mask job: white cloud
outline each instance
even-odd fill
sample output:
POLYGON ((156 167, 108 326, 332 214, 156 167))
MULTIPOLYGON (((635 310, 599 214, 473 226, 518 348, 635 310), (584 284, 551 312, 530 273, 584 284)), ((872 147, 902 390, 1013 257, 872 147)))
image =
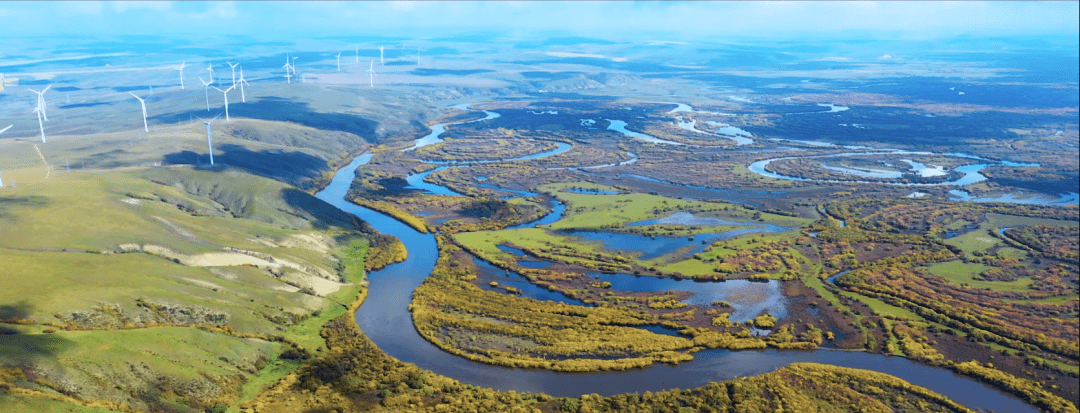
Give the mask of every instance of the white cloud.
POLYGON ((214 17, 229 19, 235 18, 237 14, 237 10, 236 5, 233 1, 226 2, 214 3, 209 13, 214 17))

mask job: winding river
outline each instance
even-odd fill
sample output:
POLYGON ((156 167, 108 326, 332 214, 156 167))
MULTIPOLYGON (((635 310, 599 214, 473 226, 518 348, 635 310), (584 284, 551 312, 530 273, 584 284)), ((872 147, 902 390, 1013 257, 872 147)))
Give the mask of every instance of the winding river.
POLYGON ((903 358, 858 352, 821 350, 807 351, 740 351, 714 350, 695 353, 695 360, 675 366, 662 364, 648 368, 614 373, 559 373, 548 371, 505 368, 474 362, 446 353, 422 338, 413 327, 408 307, 413 291, 434 269, 438 252, 434 235, 419 233, 391 217, 348 202, 344 198, 355 176, 355 170, 373 157, 367 154, 357 157, 348 165, 337 171, 331 183, 315 196, 368 222, 381 232, 397 236, 408 249, 408 259, 368 275, 370 293, 354 317, 362 331, 384 352, 400 360, 463 382, 496 389, 546 393, 555 396, 575 396, 591 393, 605 395, 703 386, 709 382, 766 373, 794 362, 813 362, 879 371, 931 389, 971 408, 1016 412, 1038 412, 1032 406, 971 379, 943 369, 921 365, 903 358))
MULTIPOLYGON (((443 141, 439 136, 444 133, 447 125, 464 124, 483 121, 497 118, 502 116, 498 113, 484 110, 485 116, 484 118, 468 121, 440 123, 430 127, 431 131, 429 134, 415 141, 413 146, 402 150, 402 152, 411 151, 421 147, 432 145, 443 141)), ((463 110, 469 110, 469 103, 452 106, 452 108, 463 110)))

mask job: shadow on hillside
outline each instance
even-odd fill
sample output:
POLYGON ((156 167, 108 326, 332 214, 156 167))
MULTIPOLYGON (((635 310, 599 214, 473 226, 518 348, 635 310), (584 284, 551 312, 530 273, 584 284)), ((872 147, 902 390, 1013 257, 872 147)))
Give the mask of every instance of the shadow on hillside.
MULTIPOLYGON (((7 366, 29 366, 43 358, 51 358, 63 350, 73 346, 72 342, 62 337, 52 334, 20 334, 18 329, 0 323, 0 365, 7 366)), ((6 323, 15 323, 19 320, 27 320, 33 308, 26 302, 21 303, 0 305, 0 319, 6 323)), ((37 331, 42 331, 42 327, 33 327, 37 331)))
MULTIPOLYGON (((359 116, 337 113, 323 113, 314 111, 307 103, 273 97, 265 97, 258 100, 244 103, 230 102, 229 109, 230 117, 241 117, 264 120, 292 122, 315 129, 353 133, 358 136, 374 136, 377 123, 359 116)), ((150 120, 166 124, 175 124, 181 122, 186 122, 193 117, 206 118, 212 117, 219 112, 223 112, 223 108, 214 108, 209 112, 202 110, 195 110, 168 114, 151 117, 150 120)), ((220 100, 220 95, 216 97, 220 100)))
POLYGON ((321 230, 325 230, 334 227, 370 232, 370 228, 360 219, 339 209, 328 203, 300 190, 290 188, 282 189, 282 198, 292 209, 310 217, 309 219, 313 228, 321 230))
MULTIPOLYGON (((311 179, 320 177, 324 171, 329 170, 325 160, 315 156, 299 151, 271 150, 253 151, 238 145, 226 144, 215 147, 214 164, 224 164, 245 169, 260 175, 291 184, 303 189, 311 185, 311 179)), ((190 151, 183 151, 167 154, 163 158, 163 164, 209 166, 209 155, 190 151)))
MULTIPOLYGON (((46 197, 40 196, 21 196, 5 197, 0 204, 0 221, 14 219, 9 212, 14 209, 35 208, 40 208, 48 205, 50 200, 46 197)), ((3 313, 0 311, 0 319, 4 318, 3 313)))

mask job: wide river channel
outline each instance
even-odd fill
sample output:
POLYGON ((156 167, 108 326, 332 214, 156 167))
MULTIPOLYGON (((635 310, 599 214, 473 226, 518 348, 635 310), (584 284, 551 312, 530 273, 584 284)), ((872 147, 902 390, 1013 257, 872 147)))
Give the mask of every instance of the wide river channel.
POLYGON ((1035 408, 1014 397, 947 370, 918 364, 904 358, 854 351, 821 350, 805 351, 781 351, 775 350, 743 351, 711 350, 694 353, 695 360, 677 365, 660 364, 647 368, 621 372, 583 373, 559 373, 548 371, 499 367, 471 361, 446 353, 421 337, 414 327, 408 307, 414 290, 434 269, 438 254, 435 238, 432 234, 422 234, 386 215, 348 202, 344 198, 355 176, 355 170, 372 159, 370 154, 363 154, 335 173, 332 182, 315 196, 368 222, 379 231, 399 237, 409 252, 405 261, 368 274, 370 292, 354 318, 363 332, 384 352, 398 359, 462 382, 495 389, 545 393, 554 396, 577 396, 596 392, 602 395, 699 387, 711 382, 766 373, 795 362, 812 362, 864 369, 890 374, 917 385, 931 389, 973 409, 1015 412, 1039 412, 1035 408))

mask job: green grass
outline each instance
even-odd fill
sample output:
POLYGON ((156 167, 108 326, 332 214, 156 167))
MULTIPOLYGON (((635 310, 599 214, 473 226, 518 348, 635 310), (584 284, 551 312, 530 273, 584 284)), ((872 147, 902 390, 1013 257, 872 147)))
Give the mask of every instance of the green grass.
POLYGON ((155 374, 180 380, 197 382, 206 380, 205 375, 228 377, 238 375, 254 368, 257 358, 275 352, 281 344, 255 339, 238 338, 188 327, 164 327, 123 330, 79 331, 60 331, 44 335, 40 326, 17 326, 18 334, 0 336, 0 365, 34 365, 42 368, 62 370, 65 381, 73 383, 91 383, 107 378, 112 385, 107 389, 97 389, 104 396, 115 391, 114 386, 126 389, 138 389, 146 385, 141 374, 133 373, 131 367, 147 366, 155 374))
POLYGON ((900 317, 905 317, 913 321, 925 321, 922 317, 911 311, 906 309, 888 304, 881 300, 873 297, 864 296, 859 294, 849 292, 844 294, 860 301, 868 306, 876 313, 880 315, 890 315, 900 317))
POLYGON ((970 255, 976 252, 984 253, 990 248, 1004 245, 1001 240, 989 234, 986 229, 986 224, 981 224, 979 228, 958 236, 944 240, 945 244, 951 245, 960 249, 966 254, 970 255))
POLYGON ((1010 247, 1002 247, 997 250, 996 254, 1005 258, 1011 259, 1022 260, 1028 257, 1028 252, 1016 248, 1010 247))
POLYGON ((971 288, 982 289, 989 289, 994 291, 1009 292, 1018 292, 1027 291, 1033 282, 1030 278, 1022 278, 1011 281, 992 281, 976 280, 973 277, 986 270, 992 268, 984 264, 966 263, 959 260, 945 262, 934 264, 928 267, 928 271, 932 274, 943 277, 948 281, 956 285, 965 285, 971 288))
POLYGON ((22 365, 41 367, 47 380, 70 382, 83 389, 80 398, 120 400, 148 385, 147 377, 206 382, 206 377, 247 377, 240 394, 249 399, 296 368, 300 363, 277 360, 283 344, 204 331, 188 327, 147 327, 118 330, 64 331, 44 335, 45 323, 67 323, 60 319, 77 312, 108 321, 104 325, 138 327, 142 321, 160 321, 153 312, 136 304, 139 299, 176 308, 224 314, 224 323, 241 332, 282 336, 312 352, 326 348, 319 331, 327 321, 344 313, 360 291, 368 236, 354 230, 351 218, 311 196, 282 183, 230 169, 211 171, 177 167, 66 174, 52 177, 48 181, 0 192, 0 269, 0 308, 39 324, 17 328, 20 334, 0 336, 0 366, 22 365), (126 243, 159 245, 186 254, 222 253, 227 246, 252 251, 323 270, 336 277, 342 264, 345 287, 322 298, 303 293, 262 269, 246 266, 192 267, 144 253, 102 254, 126 243), (265 315, 273 317, 301 315, 298 323, 269 320, 265 315), (146 366, 153 374, 132 375, 129 365, 146 366), (119 307, 120 315, 93 310, 103 305, 119 307), (258 359, 270 360, 265 369, 257 370, 258 359), (115 387, 95 384, 115 377, 115 387))
POLYGON ((1077 296, 1073 295, 1074 296, 1063 296, 1040 299, 1002 299, 1005 301, 1013 303, 1033 303, 1049 305, 1063 305, 1078 300, 1077 296))
POLYGON ((988 224, 996 228, 1007 227, 1025 226, 1044 225, 1053 226, 1074 227, 1080 225, 1080 222, 1074 221, 1049 219, 1041 218, 1024 217, 1000 214, 996 213, 986 213, 986 219, 988 224))
POLYGON ((115 412, 113 410, 95 407, 87 407, 75 404, 39 397, 35 397, 27 396, 11 393, 0 392, 0 406, 3 406, 3 411, 11 413, 94 413, 115 412))
MULTIPOLYGON (((538 190, 554 194, 567 203, 568 215, 547 227, 552 229, 597 228, 613 225, 619 226, 644 220, 664 217, 678 211, 709 211, 707 215, 731 221, 752 223, 760 222, 789 227, 801 227, 808 224, 810 220, 765 213, 760 214, 761 221, 752 220, 751 216, 757 211, 734 204, 718 202, 705 202, 682 200, 647 194, 630 194, 608 195, 570 193, 565 190, 575 187, 605 190, 617 190, 616 188, 584 182, 551 184, 542 186, 538 190)), ((714 232, 713 227, 701 226, 695 233, 714 232)))

